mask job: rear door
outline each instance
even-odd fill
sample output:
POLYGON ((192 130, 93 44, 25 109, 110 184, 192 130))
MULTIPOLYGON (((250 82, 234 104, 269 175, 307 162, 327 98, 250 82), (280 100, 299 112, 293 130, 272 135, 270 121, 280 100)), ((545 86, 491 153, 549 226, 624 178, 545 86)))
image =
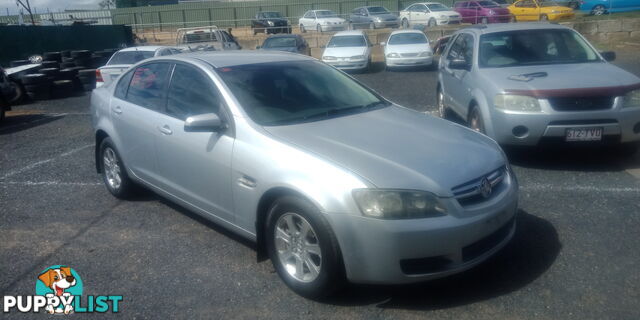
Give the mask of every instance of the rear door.
POLYGON ((117 133, 117 146, 126 166, 138 177, 154 185, 158 180, 156 161, 156 152, 154 140, 156 136, 159 112, 163 107, 170 64, 163 62, 156 62, 142 65, 127 73, 119 82, 110 105, 112 121, 117 133))
POLYGON ((158 167, 161 174, 161 187, 178 198, 229 222, 233 222, 233 201, 231 187, 231 160, 234 138, 232 129, 220 130, 220 132, 195 132, 185 131, 184 121, 190 116, 208 113, 216 113, 224 122, 229 124, 231 120, 219 91, 206 73, 191 64, 177 63, 173 70, 167 93, 166 107, 163 114, 159 115, 160 134, 157 135, 158 167))

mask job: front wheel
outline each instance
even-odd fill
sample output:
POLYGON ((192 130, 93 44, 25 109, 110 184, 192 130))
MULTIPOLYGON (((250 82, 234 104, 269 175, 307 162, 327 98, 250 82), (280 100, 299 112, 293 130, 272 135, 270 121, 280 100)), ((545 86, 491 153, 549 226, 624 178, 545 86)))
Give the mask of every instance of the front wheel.
POLYGON ((402 28, 404 29, 408 29, 409 27, 409 22, 405 17, 402 21, 402 28))
POLYGON ((284 196, 275 201, 269 210, 265 232, 266 238, 267 251, 277 273, 289 288, 302 296, 310 298, 319 298, 329 295, 337 290, 344 282, 344 274, 342 265, 341 256, 336 238, 326 220, 315 206, 305 199, 294 196, 284 196))
POLYGON ((483 24, 487 24, 488 22, 488 18, 486 17, 484 17, 482 18, 480 23, 483 24))
POLYGON ((539 21, 547 21, 549 20, 547 15, 546 14, 542 14, 541 16, 540 14, 539 21))
POLYGON ((317 28, 317 32, 322 33, 322 28, 320 24, 318 24, 316 30, 317 28))
POLYGON ((606 8, 602 5, 597 5, 591 10, 592 15, 596 15, 597 16, 602 15, 606 12, 606 8))
POLYGON ((122 199, 127 199, 133 194, 134 188, 134 183, 128 176, 125 166, 111 139, 106 137, 101 143, 99 156, 103 180, 109 192, 116 197, 122 199))
POLYGON ((445 104, 444 99, 444 94, 441 88, 437 88, 437 94, 436 98, 437 98, 438 113, 441 119, 447 119, 449 115, 449 113, 448 109, 445 104))
POLYGON ((431 18, 428 22, 428 27, 433 27, 437 26, 437 21, 433 18, 431 18))
POLYGON ((372 30, 376 29, 375 28, 375 23, 371 22, 369 25, 369 29, 372 30))
POLYGON ((469 114, 468 123, 469 127, 474 130, 481 133, 486 134, 484 122, 479 107, 475 106, 473 106, 469 114))
POLYGON ((306 29, 305 29, 304 25, 300 24, 299 28, 300 28, 301 33, 306 33, 306 29))
POLYGON ((0 96, 0 122, 2 122, 4 120, 5 116, 5 110, 7 106, 3 99, 0 96))
POLYGON ((509 22, 513 23, 517 22, 517 19, 515 15, 510 15, 510 17, 509 22))

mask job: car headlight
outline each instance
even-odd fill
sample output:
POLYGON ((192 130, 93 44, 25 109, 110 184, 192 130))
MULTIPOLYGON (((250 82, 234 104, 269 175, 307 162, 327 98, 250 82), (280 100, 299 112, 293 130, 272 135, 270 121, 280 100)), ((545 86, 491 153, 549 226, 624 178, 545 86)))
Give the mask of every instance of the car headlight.
POLYGON ((272 21, 267 21, 267 24, 270 26, 274 26, 274 22, 272 21))
POLYGON ((400 56, 396 53, 390 53, 386 55, 388 56, 386 57, 391 58, 396 58, 400 56))
POLYGON ((446 19, 448 17, 445 15, 440 15, 441 20, 442 19, 446 19))
POLYGON ((322 59, 325 60, 337 60, 337 58, 333 56, 323 56, 322 59))
POLYGON ((557 13, 561 13, 561 11, 557 10, 551 10, 551 13, 556 14, 557 13))
POLYGON ((428 57, 432 56, 432 52, 428 51, 423 51, 425 52, 422 52, 418 55, 421 57, 428 57))
POLYGON ((491 8, 488 12, 489 15, 494 15, 495 14, 495 10, 494 12, 491 8))
POLYGON ((541 108, 539 103, 537 99, 533 97, 527 96, 514 95, 506 94, 500 94, 495 96, 494 100, 494 104, 496 108, 510 111, 527 112, 541 112, 541 108))
POLYGON ((377 22, 382 22, 382 19, 380 17, 376 17, 373 19, 377 22))
POLYGON ((350 60, 364 60, 365 58, 365 56, 363 55, 356 55, 358 56, 354 56, 350 57, 350 60))
POLYGON ((352 190, 353 196, 363 215, 374 218, 385 219, 411 219, 444 216, 446 213, 446 208, 436 196, 429 192, 409 190, 359 189, 352 190))
POLYGON ((639 89, 628 92, 624 97, 623 100, 623 108, 632 107, 640 107, 640 89, 639 89))

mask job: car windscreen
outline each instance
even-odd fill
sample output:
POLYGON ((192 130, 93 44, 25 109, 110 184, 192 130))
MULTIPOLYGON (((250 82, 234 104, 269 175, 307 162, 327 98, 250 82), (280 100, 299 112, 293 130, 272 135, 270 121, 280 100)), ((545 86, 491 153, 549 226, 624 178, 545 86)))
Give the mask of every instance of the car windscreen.
POLYGON ((572 30, 556 29, 542 29, 538 30, 524 30, 493 33, 482 35, 480 39, 479 62, 480 67, 503 67, 537 65, 576 63, 582 63, 600 61, 599 56, 582 37, 572 30))
POLYGON ((450 11, 450 8, 447 7, 441 4, 428 4, 427 7, 428 7, 430 11, 434 12, 445 11, 450 11))
POLYGON ((115 53, 108 63, 108 65, 129 64, 135 64, 143 60, 154 57, 154 51, 120 51, 115 53))
POLYGON ((389 12, 386 8, 382 7, 369 7, 368 10, 369 14, 374 15, 384 14, 388 14, 389 12))
POLYGON ((490 1, 479 1, 478 3, 481 7, 486 8, 488 8, 499 7, 499 6, 496 2, 490 1))
POLYGON ((277 38, 272 38, 265 40, 265 42, 263 46, 265 48, 273 48, 292 47, 296 47, 296 38, 292 37, 279 37, 277 38))
POLYGON ((326 18, 337 17, 337 15, 335 12, 328 10, 324 10, 322 11, 316 11, 316 16, 319 18, 326 18))
POLYGON ((317 61, 288 61, 282 62, 252 64, 217 68, 216 71, 252 120, 261 125, 269 126, 278 125, 287 125, 320 120, 363 112, 387 106, 390 104, 370 90, 336 69, 317 61))
POLYGON ((278 12, 262 12, 261 15, 262 18, 280 18, 283 16, 278 12))
POLYGON ((366 46, 366 42, 363 36, 359 35, 352 36, 333 36, 327 45, 327 48, 342 47, 362 47, 366 46))
POLYGON ((540 6, 543 7, 550 7, 559 6, 561 5, 554 1, 543 1, 545 2, 540 2, 540 6))
POLYGON ((197 31, 193 33, 187 34, 185 36, 186 43, 191 43, 206 42, 217 41, 216 37, 214 32, 197 31))
POLYGON ((396 34, 391 36, 388 41, 388 45, 395 45, 416 44, 424 44, 429 43, 425 35, 420 33, 402 33, 396 34))

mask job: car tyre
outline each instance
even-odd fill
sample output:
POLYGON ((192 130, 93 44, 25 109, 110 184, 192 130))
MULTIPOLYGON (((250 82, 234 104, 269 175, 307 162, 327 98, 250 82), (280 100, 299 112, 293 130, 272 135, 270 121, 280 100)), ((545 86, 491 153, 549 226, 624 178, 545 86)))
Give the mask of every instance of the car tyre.
POLYGON ((485 126, 482 115, 478 106, 473 106, 470 111, 469 113, 468 120, 468 126, 475 131, 485 134, 486 134, 485 126))
POLYGON ((488 19, 487 17, 483 17, 480 22, 480 23, 484 25, 488 24, 488 19))
POLYGON ((443 119, 449 119, 451 115, 449 108, 447 108, 444 102, 444 93, 441 88, 442 87, 438 86, 436 98, 437 100, 438 111, 438 115, 443 119))
POLYGON ((433 18, 431 18, 428 22, 428 27, 434 27, 438 25, 436 20, 433 18))
POLYGON ((517 19, 515 15, 510 15, 510 22, 512 23, 516 23, 517 21, 517 19))
POLYGON ((318 24, 316 28, 316 31, 320 33, 322 33, 322 28, 320 24, 318 24))
POLYGON ((120 156, 111 139, 107 137, 100 143, 99 150, 99 158, 102 177, 108 191, 117 198, 122 199, 129 199, 134 193, 135 186, 133 181, 129 177, 125 166, 120 156))
POLYGON ((300 24, 299 29, 300 27, 300 32, 302 33, 306 33, 306 30, 303 24, 300 24))
POLYGON ((408 29, 410 25, 408 19, 405 18, 403 19, 401 24, 403 29, 408 29))
POLYGON ((344 269, 337 240, 329 224, 320 211, 310 202, 300 197, 294 196, 285 196, 276 200, 271 206, 268 212, 265 234, 267 251, 277 273, 289 288, 301 296, 313 299, 325 297, 337 291, 344 283, 344 269))
POLYGON ((6 109, 8 108, 8 104, 4 101, 4 99, 0 97, 0 122, 4 121, 6 109))
POLYGON ((623 157, 631 157, 635 155, 638 151, 640 148, 640 143, 634 142, 630 143, 623 143, 615 147, 613 151, 616 155, 623 157))
POLYGON ((541 16, 540 14, 539 21, 544 21, 542 22, 548 21, 548 16, 546 14, 542 14, 541 16))
POLYGON ((371 22, 369 25, 369 29, 372 30, 376 29, 375 24, 376 23, 371 22))
POLYGON ((602 15, 606 13, 606 8, 602 5, 595 5, 591 12, 592 15, 596 15, 597 16, 602 15))

